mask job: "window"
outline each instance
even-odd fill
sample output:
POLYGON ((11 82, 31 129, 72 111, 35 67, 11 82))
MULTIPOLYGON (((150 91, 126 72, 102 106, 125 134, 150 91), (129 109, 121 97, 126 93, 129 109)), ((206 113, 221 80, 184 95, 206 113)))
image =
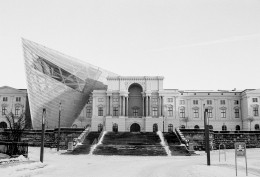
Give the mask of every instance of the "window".
POLYGON ((168 98, 168 102, 173 102, 173 98, 168 98))
POLYGON ((118 107, 113 107, 113 116, 118 116, 118 107))
POLYGON ((86 116, 87 118, 91 118, 92 114, 92 111, 90 107, 87 107, 86 110, 86 116))
POLYGON ((19 114, 20 108, 19 107, 15 107, 15 116, 18 116, 19 114))
POLYGON ((240 126, 238 125, 237 124, 235 128, 237 132, 238 131, 240 130, 240 126))
POLYGON ((138 109, 133 109, 133 116, 136 117, 138 116, 138 109))
POLYGON ((181 129, 185 129, 185 125, 181 125, 180 128, 181 129))
POLYGON ((7 123, 5 122, 1 122, 0 124, 0 128, 7 128, 7 123))
POLYGON ((207 104, 210 105, 212 105, 212 100, 207 100, 207 104))
POLYGON ((210 130, 213 130, 213 126, 211 125, 208 126, 210 130))
POLYGON ((258 98, 252 98, 252 102, 258 102, 258 98))
POLYGON ((200 126, 196 125, 195 124, 194 129, 199 129, 199 127, 200 126))
POLYGON ((158 111, 157 107, 153 107, 152 110, 152 112, 153 116, 157 116, 158 115, 158 111))
POLYGON ((16 97, 16 102, 21 102, 21 97, 16 97))
POLYGON ((173 132, 173 126, 174 125, 170 124, 168 126, 168 132, 173 132))
POLYGON ((98 107, 98 116, 103 116, 103 107, 98 107))
POLYGON ((180 105, 184 105, 185 104, 185 100, 180 100, 180 105))
POLYGON ((239 118, 239 109, 237 107, 235 110, 235 118, 239 118))
POLYGON ((118 124, 114 123, 112 128, 113 130, 113 132, 118 132, 118 124))
POLYGON ((180 111, 180 118, 184 118, 185 116, 185 108, 181 108, 180 111))
POLYGON ((220 100, 220 104, 223 105, 225 105, 225 100, 220 100))
POLYGON ((226 109, 222 109, 221 112, 221 118, 226 118, 226 109))
POLYGON ((227 131, 227 126, 225 125, 222 126, 222 131, 227 131))
POLYGON ((3 101, 6 102, 8 101, 8 97, 3 97, 3 101))
POLYGON ((98 102, 103 102, 103 98, 98 98, 98 102))
POLYGON ((259 124, 255 124, 255 130, 259 130, 259 124))
POLYGON ((153 132, 157 132, 158 130, 158 125, 157 124, 153 124, 153 132))
POLYGON ((239 100, 234 100, 234 105, 238 105, 239 104, 239 100))
POLYGON ((173 116, 173 107, 171 106, 169 107, 168 108, 168 116, 171 117, 173 116))
POLYGON ((258 112, 258 107, 254 107, 253 110, 253 112, 254 116, 258 116, 259 115, 258 112))
POLYGON ((100 124, 98 126, 98 132, 102 132, 103 128, 103 126, 104 125, 100 124))
POLYGON ((199 118, 199 109, 195 109, 193 110, 194 116, 194 118, 199 118))
POLYGON ((6 112, 7 110, 5 106, 3 106, 2 109, 2 115, 6 115, 6 112))
POLYGON ((208 118, 212 118, 213 117, 212 114, 212 109, 208 109, 208 118))
POLYGON ((193 104, 196 105, 198 105, 198 100, 193 100, 193 104))

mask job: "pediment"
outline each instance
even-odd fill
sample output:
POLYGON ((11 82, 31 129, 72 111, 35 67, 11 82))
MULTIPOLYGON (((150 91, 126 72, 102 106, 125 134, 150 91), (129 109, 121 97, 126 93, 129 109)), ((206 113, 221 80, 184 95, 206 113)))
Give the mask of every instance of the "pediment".
POLYGON ((8 86, 2 86, 4 87, 0 87, 0 93, 3 94, 22 94, 26 93, 26 91, 22 91, 8 86))

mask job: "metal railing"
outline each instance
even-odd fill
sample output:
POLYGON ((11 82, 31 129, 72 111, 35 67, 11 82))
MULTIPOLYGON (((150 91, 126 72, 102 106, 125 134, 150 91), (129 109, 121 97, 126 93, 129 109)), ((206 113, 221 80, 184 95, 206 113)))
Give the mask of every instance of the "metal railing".
POLYGON ((26 157, 28 157, 28 143, 22 142, 0 142, 0 152, 6 154, 10 156, 14 156, 23 155, 26 157))

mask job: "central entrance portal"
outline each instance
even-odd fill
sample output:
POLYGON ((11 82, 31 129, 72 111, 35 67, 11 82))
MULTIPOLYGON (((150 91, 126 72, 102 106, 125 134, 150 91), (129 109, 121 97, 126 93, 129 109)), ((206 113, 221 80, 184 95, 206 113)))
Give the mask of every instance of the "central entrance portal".
POLYGON ((133 123, 130 128, 130 132, 140 132, 140 125, 136 123, 133 123))

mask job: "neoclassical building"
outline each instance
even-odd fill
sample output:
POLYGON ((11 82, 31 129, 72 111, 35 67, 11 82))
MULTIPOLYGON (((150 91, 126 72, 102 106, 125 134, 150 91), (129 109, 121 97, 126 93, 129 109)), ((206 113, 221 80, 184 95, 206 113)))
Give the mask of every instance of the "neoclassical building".
POLYGON ((46 120, 49 124, 49 128, 54 128, 58 126, 59 110, 61 110, 61 127, 84 127, 91 124, 92 131, 99 131, 103 129, 110 131, 140 131, 147 132, 159 130, 164 131, 170 131, 177 127, 186 128, 204 128, 203 114, 204 109, 208 109, 209 124, 213 130, 258 130, 260 121, 259 112, 259 108, 260 90, 255 89, 242 91, 234 90, 220 90, 216 91, 206 90, 199 91, 195 90, 164 89, 163 85, 164 79, 162 76, 122 76, 106 70, 81 61, 31 41, 23 39, 23 44, 28 93, 31 115, 32 124, 34 129, 41 128, 41 123, 43 115, 43 109, 46 109, 46 120))
MULTIPOLYGON (((153 130, 170 131, 175 127, 186 128, 204 128, 204 109, 207 108, 208 112, 209 123, 212 129, 220 131, 223 130, 259 130, 260 117, 259 116, 259 108, 260 90, 246 90, 242 91, 232 90, 220 90, 216 91, 208 90, 204 90, 200 91, 196 90, 163 89, 163 77, 159 76, 118 76, 107 78, 108 88, 105 90, 94 90, 89 101, 80 115, 84 121, 83 125, 90 124, 93 131, 98 131, 104 127, 107 131, 155 131, 153 130)), ((74 126, 80 126, 79 120, 75 120, 74 126)))

